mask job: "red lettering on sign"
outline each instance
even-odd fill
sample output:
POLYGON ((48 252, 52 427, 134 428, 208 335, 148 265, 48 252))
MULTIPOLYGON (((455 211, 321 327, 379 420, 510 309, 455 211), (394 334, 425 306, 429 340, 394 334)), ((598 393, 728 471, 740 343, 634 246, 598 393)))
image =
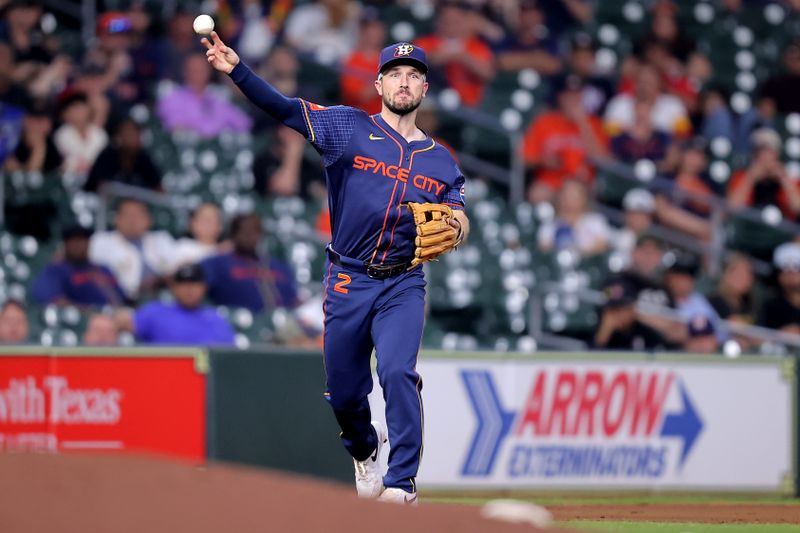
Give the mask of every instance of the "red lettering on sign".
POLYGON ((541 434, 539 429, 542 425, 541 415, 544 410, 544 396, 546 373, 541 371, 537 376, 536 380, 526 403, 522 418, 518 425, 516 432, 517 437, 523 435, 527 427, 530 426, 530 434, 541 434))
POLYGON ((628 375, 623 372, 619 372, 614 378, 606 392, 606 396, 603 403, 602 416, 603 429, 606 436, 611 436, 616 434, 620 427, 624 419, 628 400, 628 387, 629 389, 628 375), (616 414, 613 409, 616 409, 616 414))
POLYGON ((576 392, 579 400, 574 422, 571 433, 573 435, 580 433, 582 424, 585 420, 586 429, 584 434, 591 436, 594 434, 594 415, 596 406, 601 397, 603 385, 603 376, 601 372, 594 371, 590 371, 586 373, 581 389, 576 392))
POLYGON ((669 374, 660 384, 659 390, 659 383, 658 374, 651 374, 647 385, 646 392, 642 396, 642 391, 638 384, 639 375, 637 375, 637 387, 634 388, 632 412, 632 418, 630 430, 630 436, 636 434, 642 417, 646 419, 646 424, 644 432, 645 436, 651 434, 656 423, 660 417, 663 405, 665 401, 673 380, 673 375, 669 374))
POLYGON ((575 398, 576 384, 576 377, 574 372, 570 371, 560 372, 556 382, 553 402, 546 430, 546 434, 551 434, 556 427, 557 420, 560 420, 560 429, 559 434, 567 434, 566 428, 569 415, 568 408, 575 398))
POLYGON ((572 370, 564 370, 553 373, 545 371, 537 373, 515 430, 515 435, 547 436, 551 435, 570 436, 594 436, 597 431, 608 437, 612 437, 624 431, 631 435, 651 436, 663 414, 664 405, 674 380, 673 374, 661 372, 633 372, 622 370, 610 375, 597 370, 579 372, 572 370))

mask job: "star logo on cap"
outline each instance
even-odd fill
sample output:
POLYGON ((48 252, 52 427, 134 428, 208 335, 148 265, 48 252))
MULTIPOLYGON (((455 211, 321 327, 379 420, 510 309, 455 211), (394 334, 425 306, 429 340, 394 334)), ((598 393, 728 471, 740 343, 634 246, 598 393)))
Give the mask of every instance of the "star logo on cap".
POLYGON ((396 57, 409 56, 414 49, 414 47, 410 44, 404 43, 406 44, 399 45, 395 50, 394 56, 396 57))

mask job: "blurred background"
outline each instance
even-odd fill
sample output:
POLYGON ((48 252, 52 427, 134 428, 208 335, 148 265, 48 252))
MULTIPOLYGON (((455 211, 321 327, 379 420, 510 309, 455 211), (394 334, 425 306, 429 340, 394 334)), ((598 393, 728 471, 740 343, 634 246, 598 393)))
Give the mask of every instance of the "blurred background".
POLYGON ((212 14, 219 34, 259 74, 284 93, 325 105, 341 103, 378 113, 381 104, 372 87, 381 47, 409 39, 429 53, 431 89, 419 115, 419 126, 452 151, 467 176, 466 197, 473 235, 459 250, 427 266, 429 315, 422 346, 447 350, 522 351, 587 349, 781 355, 800 349, 800 99, 800 1, 730 0, 688 1, 500 0, 387 2, 259 0, 204 1, 0 1, 0 328, 0 343, 52 346, 162 344, 321 346, 324 249, 330 232, 322 160, 302 138, 248 104, 228 78, 212 72, 191 23, 198 13, 212 14))

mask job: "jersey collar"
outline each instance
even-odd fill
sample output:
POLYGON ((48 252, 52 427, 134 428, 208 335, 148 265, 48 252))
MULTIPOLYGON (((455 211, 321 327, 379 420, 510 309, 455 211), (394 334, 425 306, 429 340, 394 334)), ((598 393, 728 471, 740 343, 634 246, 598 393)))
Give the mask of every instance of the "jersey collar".
POLYGON ((407 146, 415 145, 421 143, 426 145, 432 143, 433 141, 429 135, 425 131, 426 138, 421 140, 408 141, 385 121, 380 113, 373 115, 374 119, 396 140, 407 146))

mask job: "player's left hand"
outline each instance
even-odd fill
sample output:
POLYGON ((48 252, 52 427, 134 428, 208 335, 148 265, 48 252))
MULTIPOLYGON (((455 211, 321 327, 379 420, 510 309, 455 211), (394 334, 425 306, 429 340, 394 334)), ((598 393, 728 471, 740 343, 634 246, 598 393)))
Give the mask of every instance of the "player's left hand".
POLYGON ((409 202, 406 206, 413 216, 416 227, 417 236, 415 240, 415 256, 411 263, 411 268, 428 261, 433 260, 457 247, 461 240, 461 234, 460 223, 454 219, 452 209, 444 204, 409 202))

